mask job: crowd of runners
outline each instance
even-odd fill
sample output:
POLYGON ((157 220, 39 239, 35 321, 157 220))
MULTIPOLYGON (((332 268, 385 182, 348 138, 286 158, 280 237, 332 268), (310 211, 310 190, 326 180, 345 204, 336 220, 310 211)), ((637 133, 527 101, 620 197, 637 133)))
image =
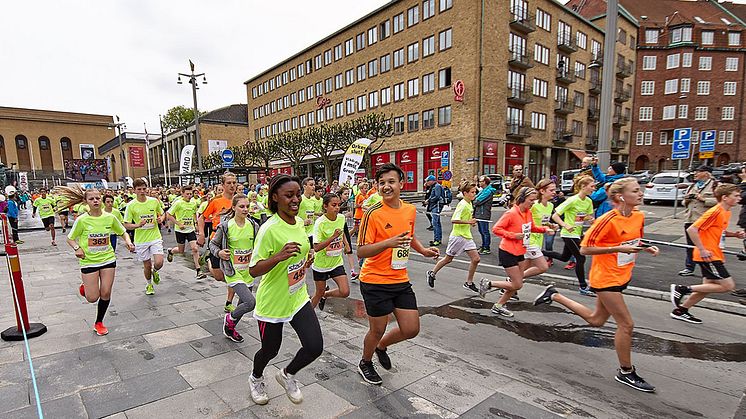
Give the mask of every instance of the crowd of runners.
MULTIPOLYGON (((43 189, 32 197, 34 208, 56 247, 55 217, 81 267, 80 295, 97 306, 94 330, 99 336, 109 333, 103 320, 111 300, 117 262, 117 243, 120 239, 142 264, 144 295, 153 295, 162 279, 160 270, 181 253, 194 265, 196 281, 210 276, 227 285, 222 332, 233 342, 242 342, 240 322, 250 312, 258 322, 261 347, 256 353, 249 382, 253 401, 259 405, 269 402, 263 370, 281 349, 284 323, 289 323, 297 335, 302 348, 275 377, 294 404, 304 400, 295 375, 321 355, 324 345, 316 310, 324 310, 327 299, 349 297, 351 282, 358 281, 370 325, 365 336, 358 371, 366 382, 380 386, 383 381, 374 363, 387 370, 393 368, 388 348, 418 335, 420 328, 418 305, 407 268, 411 250, 436 261, 424 279, 435 288, 439 271, 465 252, 470 262, 463 284, 465 290, 484 299, 493 288, 501 293, 491 310, 496 316, 513 317, 508 305, 517 299, 526 279, 546 272, 553 259, 574 260, 580 298, 596 298, 595 307, 588 307, 549 284, 534 300, 535 305, 558 303, 598 328, 612 316, 616 325, 615 346, 620 366, 614 379, 638 390, 651 392, 655 389, 636 373, 631 357, 633 322, 623 296, 639 253, 658 254, 660 250, 644 241, 641 187, 634 178, 614 176, 614 168, 609 168, 609 178, 600 183, 595 166, 575 179, 576 193, 555 207, 557 186, 553 179, 542 180, 535 185, 522 179, 512 191, 513 205, 491 226, 491 233, 500 239, 497 259, 507 275, 501 279, 474 279, 481 258, 491 253, 484 232, 490 220, 479 207, 485 204, 484 192, 491 188, 489 179, 463 180, 458 187, 458 202, 451 217, 453 226, 442 260, 437 236, 427 247, 415 234, 416 207, 400 199, 405 173, 391 162, 379 167, 373 180, 361 179, 352 186, 319 184, 313 179, 278 175, 261 185, 239 185, 236 175, 227 171, 212 189, 188 185, 167 189, 150 187, 144 179, 136 179, 130 188, 118 191, 59 186, 50 191, 43 189), (601 212, 589 197, 603 188, 606 209, 601 212), (177 246, 164 250, 162 234, 171 234, 173 228, 177 246), (562 254, 550 250, 555 233, 565 242, 562 254), (478 247, 472 236, 472 229, 478 226, 483 243, 478 247), (315 290, 308 291, 306 277, 311 277, 315 290), (587 280, 585 268, 587 258, 591 260, 587 280), (396 324, 387 331, 391 314, 396 324)), ((736 286, 725 265, 724 237, 746 238, 744 231, 727 231, 731 210, 740 202, 742 187, 724 183, 713 188, 714 205, 690 224, 686 231, 694 247, 692 258, 703 269, 701 285, 671 285, 672 318, 692 323, 702 323, 689 310, 710 293, 732 292, 736 286)), ((436 187, 425 206, 432 209, 432 195, 438 211, 428 211, 437 232, 446 193, 436 187)))

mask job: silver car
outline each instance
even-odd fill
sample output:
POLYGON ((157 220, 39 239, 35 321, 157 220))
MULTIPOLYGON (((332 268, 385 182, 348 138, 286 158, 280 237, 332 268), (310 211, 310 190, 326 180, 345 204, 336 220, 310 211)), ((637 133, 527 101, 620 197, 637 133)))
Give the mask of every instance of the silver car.
POLYGON ((692 175, 686 172, 667 171, 655 174, 645 186, 643 202, 646 204, 656 201, 669 202, 673 203, 677 197, 682 203, 687 188, 692 184, 692 175))

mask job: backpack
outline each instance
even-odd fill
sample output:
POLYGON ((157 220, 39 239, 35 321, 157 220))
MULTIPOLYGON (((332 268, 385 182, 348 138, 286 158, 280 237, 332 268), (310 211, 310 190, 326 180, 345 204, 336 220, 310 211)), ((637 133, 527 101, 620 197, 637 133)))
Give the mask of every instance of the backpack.
POLYGON ((449 205, 453 200, 453 196, 452 192, 450 188, 444 188, 443 186, 442 190, 443 190, 441 198, 441 202, 445 205, 449 205))

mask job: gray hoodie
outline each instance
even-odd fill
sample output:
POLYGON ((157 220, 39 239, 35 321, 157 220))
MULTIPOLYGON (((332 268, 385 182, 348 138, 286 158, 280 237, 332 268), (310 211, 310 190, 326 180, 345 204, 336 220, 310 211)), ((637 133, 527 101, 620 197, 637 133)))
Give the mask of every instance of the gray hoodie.
MULTIPOLYGON (((228 224, 231 219, 224 219, 217 227, 215 230, 215 234, 209 243, 209 249, 211 254, 220 260, 220 270, 227 276, 235 276, 235 271, 231 261, 220 258, 219 255, 220 250, 228 249, 228 224)), ((250 217, 246 217, 246 222, 252 224, 254 232, 254 238, 257 235, 259 227, 257 223, 250 217)))

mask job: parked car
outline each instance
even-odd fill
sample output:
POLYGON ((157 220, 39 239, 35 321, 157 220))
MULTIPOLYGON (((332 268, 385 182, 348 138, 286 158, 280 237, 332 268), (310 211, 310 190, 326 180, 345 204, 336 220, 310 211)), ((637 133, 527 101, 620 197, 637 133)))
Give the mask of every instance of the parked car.
POLYGON ((490 178, 492 186, 495 188, 496 192, 493 197, 493 202, 492 206, 498 206, 507 208, 509 204, 510 200, 510 195, 508 190, 508 186, 505 179, 502 175, 498 174, 486 174, 487 177, 490 178))
POLYGON ((652 171, 646 170, 642 170, 640 171, 636 171, 630 174, 631 177, 635 177, 640 185, 644 185, 648 183, 651 179, 653 175, 652 171))
POLYGON ((581 169, 574 169, 570 170, 566 170, 561 172, 560 179, 560 190, 566 195, 572 193, 573 187, 573 180, 576 175, 581 172, 581 169))
POLYGON ((720 182, 731 183, 739 183, 740 181, 737 176, 741 169, 745 165, 742 163, 731 163, 726 165, 725 165, 714 168, 712 173, 714 178, 720 182))
POLYGON ((654 175, 645 186, 643 203, 646 204, 656 201, 663 202, 674 202, 677 198, 683 202, 684 194, 686 190, 693 182, 693 176, 687 172, 666 171, 654 175))

